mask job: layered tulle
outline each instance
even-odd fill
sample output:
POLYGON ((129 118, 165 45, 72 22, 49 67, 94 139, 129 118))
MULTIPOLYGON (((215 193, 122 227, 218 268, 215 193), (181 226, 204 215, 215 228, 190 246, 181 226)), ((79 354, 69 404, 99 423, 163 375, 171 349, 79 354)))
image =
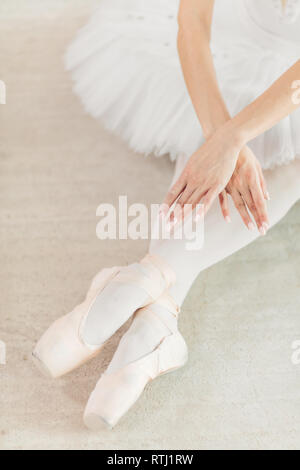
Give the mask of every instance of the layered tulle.
MULTIPOLYGON (((252 44, 242 44, 238 46, 233 46, 222 54, 217 55, 216 68, 221 90, 231 115, 235 115, 259 96, 295 62, 294 57, 285 57, 270 50, 264 50, 252 44), (230 60, 227 59, 230 53, 230 60)), ((300 109, 282 120, 272 128, 251 141, 249 145, 261 162, 262 167, 266 169, 292 161, 300 152, 300 109)))
MULTIPOLYGON (((79 96, 87 112, 99 119, 110 130, 124 138, 135 151, 145 154, 153 153, 158 156, 169 154, 173 160, 180 154, 190 155, 204 142, 203 135, 184 82, 177 51, 177 15, 179 0, 103 0, 89 22, 78 34, 66 53, 66 68, 71 71, 74 82, 74 90, 79 96)), ((228 41, 216 41, 212 46, 218 79, 222 93, 232 116, 237 113, 269 87, 296 59, 296 53, 289 48, 286 55, 272 47, 266 47, 262 39, 262 44, 252 42, 245 37, 242 42, 228 41)), ((300 153, 300 111, 296 111, 264 134, 253 140, 250 144, 265 169, 278 164, 287 163, 300 153)))

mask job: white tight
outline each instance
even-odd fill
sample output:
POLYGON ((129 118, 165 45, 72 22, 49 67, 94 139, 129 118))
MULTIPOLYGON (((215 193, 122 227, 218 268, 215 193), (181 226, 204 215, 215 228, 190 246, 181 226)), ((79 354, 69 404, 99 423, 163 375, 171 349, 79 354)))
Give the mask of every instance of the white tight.
MULTIPOLYGON (((187 251, 185 240, 153 240, 150 245, 150 253, 160 255, 172 267, 176 274, 177 281, 170 291, 177 303, 182 304, 194 281, 201 271, 218 262, 242 248, 256 239, 260 235, 257 231, 251 232, 244 225, 232 203, 230 209, 232 222, 228 225, 222 217, 218 201, 216 201, 205 219, 205 240, 203 248, 197 251, 187 251)), ((300 198, 300 158, 287 165, 282 166, 264 172, 271 197, 268 207, 271 226, 276 224, 300 198)), ((186 158, 182 157, 177 160, 174 181, 179 176, 186 163, 186 158)))
MULTIPOLYGON (((259 235, 258 231, 250 232, 244 225, 235 208, 231 207, 232 224, 227 224, 222 217, 218 200, 205 218, 205 237, 203 249, 189 251, 186 247, 186 239, 153 240, 150 247, 150 253, 158 255, 172 268, 176 275, 176 283, 171 287, 170 292, 177 304, 181 306, 195 279, 201 271, 230 255, 256 239, 259 235)), ((94 303, 86 320, 84 332, 84 339, 88 344, 97 345, 103 344, 132 314, 144 304, 148 294, 137 284, 112 282, 99 295, 94 303)), ((271 198, 269 205, 269 214, 271 225, 276 224, 300 197, 300 161, 299 159, 288 165, 269 171, 265 174, 271 198)), ((134 325, 132 331, 140 346, 139 350, 146 352, 157 345, 163 335, 163 328, 149 329, 148 341, 145 341, 145 333, 138 335, 136 330, 143 331, 147 330, 146 322, 141 320, 134 325)), ((132 270, 137 280, 148 276, 147 267, 139 262, 126 268, 132 270)), ((185 158, 180 158, 177 163, 174 179, 178 177, 186 163, 185 158)), ((126 338, 123 347, 128 350, 126 338)), ((133 345, 133 340, 130 336, 130 341, 133 345)))

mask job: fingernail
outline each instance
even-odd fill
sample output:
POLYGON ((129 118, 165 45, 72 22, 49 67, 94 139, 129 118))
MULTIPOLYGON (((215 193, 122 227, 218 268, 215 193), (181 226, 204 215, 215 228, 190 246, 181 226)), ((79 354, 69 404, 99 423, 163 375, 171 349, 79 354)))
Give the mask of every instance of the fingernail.
POLYGON ((266 222, 265 222, 262 224, 264 228, 266 231, 266 233, 269 229, 269 224, 266 222))
POLYGON ((202 218, 203 220, 204 214, 204 207, 202 204, 201 206, 197 212, 195 216, 195 221, 197 222, 201 220, 202 218))
POLYGON ((248 228, 250 231, 254 231, 255 230, 255 226, 253 222, 251 222, 248 224, 248 228))
POLYGON ((200 222, 198 221, 202 220, 203 216, 204 215, 202 215, 198 213, 197 215, 196 213, 195 220, 196 222, 200 222))
POLYGON ((262 236, 266 235, 266 230, 263 225, 259 228, 259 231, 262 236))
POLYGON ((225 220, 227 223, 231 223, 231 219, 230 216, 226 216, 225 219, 225 220))
POLYGON ((195 217, 195 221, 199 221, 203 219, 204 217, 204 210, 202 206, 196 214, 195 217))
POLYGON ((267 200, 269 200, 270 202, 271 198, 269 193, 267 190, 266 194, 267 200))

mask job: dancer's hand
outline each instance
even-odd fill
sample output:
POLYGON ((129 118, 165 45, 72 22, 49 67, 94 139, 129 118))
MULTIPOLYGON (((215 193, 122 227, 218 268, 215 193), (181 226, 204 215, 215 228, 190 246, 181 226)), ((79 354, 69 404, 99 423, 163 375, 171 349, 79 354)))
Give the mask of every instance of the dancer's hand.
POLYGON ((219 196, 220 203, 223 215, 226 221, 230 222, 230 217, 228 205, 228 193, 232 197, 233 201, 245 224, 249 230, 254 230, 255 226, 249 214, 250 210, 261 234, 264 235, 268 229, 269 225, 266 204, 266 199, 270 199, 261 167, 259 162, 249 147, 247 146, 242 149, 239 155, 237 163, 233 174, 228 184, 223 192, 219 196))
POLYGON ((200 149, 191 156, 187 164, 180 177, 170 190, 165 199, 163 212, 166 214, 168 210, 176 200, 181 210, 185 204, 190 204, 194 209, 198 204, 202 203, 202 213, 206 214, 213 202, 222 191, 224 190, 233 174, 242 145, 231 130, 230 127, 225 126, 216 131, 203 145, 200 149))

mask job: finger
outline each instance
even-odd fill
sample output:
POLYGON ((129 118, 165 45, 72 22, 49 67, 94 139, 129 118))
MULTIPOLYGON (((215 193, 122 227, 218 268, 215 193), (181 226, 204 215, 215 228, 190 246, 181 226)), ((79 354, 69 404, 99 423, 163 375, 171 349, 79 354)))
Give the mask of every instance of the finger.
POLYGON ((196 206, 200 201, 203 194, 202 190, 196 188, 186 187, 182 194, 180 196, 176 204, 175 208, 177 216, 177 221, 181 221, 187 218, 196 206))
POLYGON ((222 212, 224 218, 227 223, 230 223, 231 221, 229 210, 228 201, 228 196, 226 191, 225 190, 219 195, 219 199, 222 212))
POLYGON ((170 223, 173 225, 175 225, 179 223, 183 220, 185 214, 184 210, 185 212, 186 205, 183 206, 183 207, 179 204, 176 203, 176 204, 172 210, 170 216, 170 223))
POLYGON ((267 211, 266 202, 262 191, 259 183, 257 181, 255 184, 250 187, 250 191, 258 214, 259 220, 259 230, 262 235, 265 235, 269 227, 269 221, 267 211))
MULTIPOLYGON (((211 188, 205 195, 202 200, 201 202, 202 202, 204 213, 204 215, 206 215, 211 207, 215 199, 218 197, 219 193, 219 188, 211 188)), ((200 212, 202 212, 201 209, 200 212)))
POLYGON ((202 217, 204 211, 203 210, 204 208, 202 204, 201 203, 201 207, 199 210, 199 206, 203 197, 205 193, 201 190, 197 188, 188 200, 186 204, 186 206, 190 207, 193 212, 196 208, 197 210, 197 214, 196 212, 195 217, 197 220, 201 217, 202 217))
POLYGON ((199 189, 194 189, 194 190, 190 192, 189 197, 185 200, 183 205, 182 201, 180 196, 180 204, 176 204, 175 209, 176 217, 179 222, 184 221, 193 211, 199 203, 203 194, 203 192, 199 189))
POLYGON ((268 191, 266 181, 264 176, 263 171, 260 165, 258 165, 259 178, 260 180, 261 188, 263 192, 264 196, 266 200, 270 200, 270 195, 268 191))
POLYGON ((184 206, 190 198, 193 193, 194 193, 195 189, 189 185, 187 185, 184 190, 181 194, 176 203, 176 205, 179 205, 182 210, 184 207, 184 206))
POLYGON ((172 207, 171 212, 169 216, 169 230, 172 231, 178 224, 182 218, 182 210, 181 206, 176 204, 176 205, 172 207))
MULTIPOLYGON (((240 192, 245 203, 248 211, 251 213, 257 225, 258 230, 260 226, 260 218, 258 213, 256 209, 256 207, 251 194, 249 188, 243 188, 240 192)), ((251 222, 249 226, 248 225, 249 230, 255 230, 255 226, 251 219, 251 222)))
POLYGON ((249 230, 253 230, 255 227, 252 221, 246 206, 245 202, 242 197, 240 193, 236 190, 235 189, 231 192, 231 196, 233 200, 234 204, 240 215, 244 223, 249 230))
POLYGON ((187 204, 191 205, 192 209, 196 209, 195 218, 196 222, 197 221, 205 215, 208 211, 215 198, 216 198, 218 194, 217 191, 210 190, 205 192, 201 191, 199 189, 195 191, 187 202, 187 204))
POLYGON ((164 214, 162 215, 167 215, 168 211, 182 192, 184 189, 186 185, 186 181, 184 176, 182 175, 177 181, 171 188, 168 193, 160 209, 160 212, 164 214))

